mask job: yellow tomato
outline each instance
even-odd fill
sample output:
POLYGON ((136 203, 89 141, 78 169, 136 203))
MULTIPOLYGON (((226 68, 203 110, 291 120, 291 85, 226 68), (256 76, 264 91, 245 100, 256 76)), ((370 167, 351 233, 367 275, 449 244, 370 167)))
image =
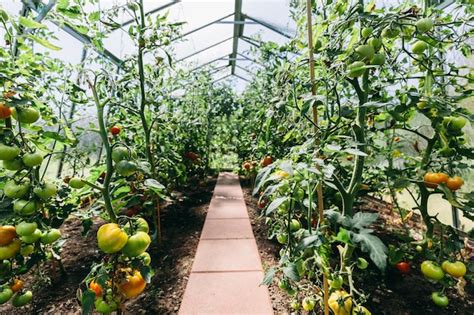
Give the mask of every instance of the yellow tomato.
POLYGON ((101 250, 108 254, 116 253, 122 249, 126 244, 128 240, 128 235, 122 230, 118 224, 113 223, 109 223, 101 226, 98 231, 97 235, 98 245, 101 250))

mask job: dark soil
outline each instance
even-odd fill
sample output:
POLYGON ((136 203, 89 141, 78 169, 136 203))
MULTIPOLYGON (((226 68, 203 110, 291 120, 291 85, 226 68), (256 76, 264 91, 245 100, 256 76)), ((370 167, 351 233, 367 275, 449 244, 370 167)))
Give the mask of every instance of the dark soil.
MULTIPOLYGON (((126 314, 176 314, 178 310, 185 289, 202 228, 215 185, 216 177, 211 177, 206 181, 189 188, 185 191, 173 193, 173 201, 165 203, 162 208, 162 223, 163 245, 159 248, 155 246, 151 248, 152 265, 156 273, 146 291, 139 298, 126 303, 126 314)), ((26 283, 38 283, 38 279, 44 279, 37 287, 33 288, 34 294, 33 302, 21 309, 13 309, 9 303, 0 307, 0 314, 81 314, 81 308, 76 297, 76 291, 82 281, 87 275, 93 262, 100 261, 101 254, 96 245, 95 237, 98 227, 103 223, 100 219, 95 220, 90 232, 86 237, 81 236, 83 229, 79 218, 70 217, 61 228, 62 234, 65 242, 61 252, 61 257, 64 273, 57 263, 50 263, 45 267, 33 270, 23 277, 26 283), (42 274, 37 274, 40 269, 42 274)))
MULTIPOLYGON (((400 275, 394 268, 389 266, 385 275, 380 274, 377 270, 366 270, 356 280, 362 290, 370 295, 370 299, 366 304, 367 308, 374 314, 393 315, 460 314, 465 315, 474 314, 474 289, 472 284, 468 284, 465 288, 465 296, 461 298, 454 287, 447 292, 450 302, 448 308, 440 309, 431 302, 431 293, 440 289, 437 285, 426 280, 419 269, 420 261, 414 260, 412 264, 412 272, 408 275, 400 275)), ((260 216, 260 211, 257 206, 257 199, 251 195, 251 191, 246 182, 242 181, 244 188, 244 196, 252 223, 253 229, 262 259, 264 269, 278 265, 280 245, 275 241, 267 240, 268 230, 265 224, 265 219, 260 216)), ((400 241, 394 234, 401 231, 401 222, 398 215, 391 211, 391 205, 378 199, 367 197, 361 206, 366 211, 371 211, 379 213, 380 217, 375 227, 376 232, 385 244, 392 244, 396 246, 400 241)), ((277 287, 275 282, 269 288, 271 298, 275 314, 291 314, 289 304, 293 299, 277 287)), ((414 214, 407 225, 413 234, 422 233, 423 225, 419 216, 414 214)))

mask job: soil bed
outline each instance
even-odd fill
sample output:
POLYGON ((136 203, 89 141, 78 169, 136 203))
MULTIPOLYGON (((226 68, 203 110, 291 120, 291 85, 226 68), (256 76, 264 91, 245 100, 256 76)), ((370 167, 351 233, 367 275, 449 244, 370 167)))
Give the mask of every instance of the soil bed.
MULTIPOLYGON (((391 266, 387 266, 387 272, 385 276, 373 269, 364 270, 356 280, 360 288, 370 295, 370 300, 365 304, 373 314, 396 315, 444 314, 448 315, 459 314, 466 315, 474 314, 474 288, 472 284, 468 284, 465 288, 465 296, 460 298, 455 289, 449 289, 447 293, 450 301, 448 308, 440 309, 431 302, 431 293, 439 290, 439 286, 435 285, 424 278, 419 269, 420 261, 414 260, 412 264, 412 272, 405 276, 401 275, 391 266)), ((267 239, 268 229, 265 223, 265 218, 260 217, 261 210, 257 206, 258 199, 252 196, 250 185, 246 180, 241 181, 244 191, 244 195, 256 240, 261 256, 264 269, 278 265, 280 245, 275 241, 267 239)), ((375 227, 376 232, 386 245, 391 244, 396 246, 399 241, 393 232, 400 229, 401 222, 397 213, 392 213, 390 204, 368 196, 360 206, 366 211, 378 212, 380 216, 375 227)), ((269 288, 271 299, 275 314, 291 314, 289 304, 293 299, 277 287, 275 282, 269 288)), ((407 224, 409 229, 415 229, 421 233, 423 227, 420 217, 415 214, 407 224)))
MULTIPOLYGON (((216 177, 209 177, 206 181, 192 186, 181 192, 174 192, 173 201, 164 204, 162 210, 162 223, 163 243, 161 247, 153 246, 150 251, 155 276, 145 292, 138 299, 127 302, 125 314, 176 314, 178 310, 186 285, 205 218, 216 182, 216 177)), ((34 298, 31 304, 21 309, 13 309, 9 303, 0 307, 0 314, 81 314, 81 309, 76 297, 76 291, 79 285, 89 272, 92 263, 100 260, 101 254, 97 247, 95 237, 98 227, 103 223, 100 219, 96 219, 87 237, 82 236, 83 229, 79 219, 71 217, 61 227, 64 243, 61 254, 64 273, 60 272, 59 265, 50 263, 38 269, 50 280, 34 288, 34 298)), ((32 282, 37 275, 38 270, 34 269, 24 276, 25 283, 32 282)))

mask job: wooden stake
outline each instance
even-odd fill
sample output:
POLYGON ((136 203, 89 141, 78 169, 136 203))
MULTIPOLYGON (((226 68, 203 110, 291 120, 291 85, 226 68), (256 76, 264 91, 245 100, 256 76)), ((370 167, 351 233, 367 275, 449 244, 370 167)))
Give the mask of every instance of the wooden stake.
MULTIPOLYGON (((306 4, 307 18, 308 43, 309 49, 309 63, 310 71, 311 91, 313 96, 317 95, 316 94, 315 75, 314 63, 313 46, 314 48, 313 41, 312 16, 312 0, 307 0, 306 4)), ((317 185, 317 195, 318 211, 319 221, 320 227, 324 221, 324 217, 323 188, 321 182, 317 185)), ((323 273, 324 307, 324 314, 327 315, 329 314, 328 301, 329 290, 327 277, 323 273)), ((315 127, 315 131, 317 134, 318 117, 317 106, 313 104, 312 111, 313 116, 313 120, 315 127)), ((316 139, 316 143, 319 143, 318 139, 316 139)), ((318 152, 315 157, 319 157, 318 152)))

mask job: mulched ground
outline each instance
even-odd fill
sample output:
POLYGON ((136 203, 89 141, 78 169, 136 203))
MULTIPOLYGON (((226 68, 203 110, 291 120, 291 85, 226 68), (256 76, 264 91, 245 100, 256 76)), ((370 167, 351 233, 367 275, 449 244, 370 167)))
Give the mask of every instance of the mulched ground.
MULTIPOLYGON (((163 205, 162 214, 163 245, 159 247, 153 246, 150 251, 153 259, 152 264, 156 274, 144 294, 126 304, 126 314, 176 314, 184 292, 207 211, 216 182, 216 177, 210 177, 205 181, 193 186, 182 192, 174 192, 174 201, 163 205)), ((87 237, 82 236, 82 226, 80 220, 72 217, 66 221, 61 228, 62 234, 65 241, 61 254, 63 273, 58 263, 50 263, 46 266, 32 270, 23 277, 28 288, 28 283, 40 284, 34 288, 34 301, 22 309, 13 309, 9 303, 0 307, 0 314, 81 314, 81 309, 76 297, 76 290, 89 271, 92 263, 100 260, 101 254, 96 245, 96 240, 95 236, 98 228, 103 222, 98 219, 94 221, 92 228, 87 237), (40 278, 45 281, 37 283, 40 278)))
MULTIPOLYGON (((465 287, 466 295, 460 298, 455 289, 449 289, 447 293, 450 301, 449 307, 442 309, 436 307, 431 300, 431 292, 440 290, 437 286, 424 278, 419 269, 420 261, 412 261, 414 267, 409 275, 404 276, 399 274, 397 270, 389 267, 386 274, 382 275, 376 270, 369 268, 355 280, 365 292, 370 294, 370 301, 365 305, 371 310, 372 314, 393 315, 413 315, 442 314, 451 315, 455 314, 470 315, 474 314, 474 287, 471 283, 465 287)), ((260 217, 260 211, 257 206, 257 198, 252 197, 250 187, 246 181, 241 181, 244 191, 244 196, 261 256, 264 269, 278 265, 280 245, 275 241, 267 240, 268 230, 264 218, 260 217)), ((394 235, 394 231, 400 231, 402 226, 398 214, 392 212, 390 205, 378 199, 367 197, 360 206, 366 211, 378 212, 380 217, 375 226, 376 233, 384 242, 396 245, 398 240, 394 235)), ((290 314, 289 302, 293 299, 277 287, 275 282, 269 289, 275 314, 290 314)), ((414 234, 422 234, 423 225, 419 216, 414 214, 407 224, 407 228, 414 234)))

